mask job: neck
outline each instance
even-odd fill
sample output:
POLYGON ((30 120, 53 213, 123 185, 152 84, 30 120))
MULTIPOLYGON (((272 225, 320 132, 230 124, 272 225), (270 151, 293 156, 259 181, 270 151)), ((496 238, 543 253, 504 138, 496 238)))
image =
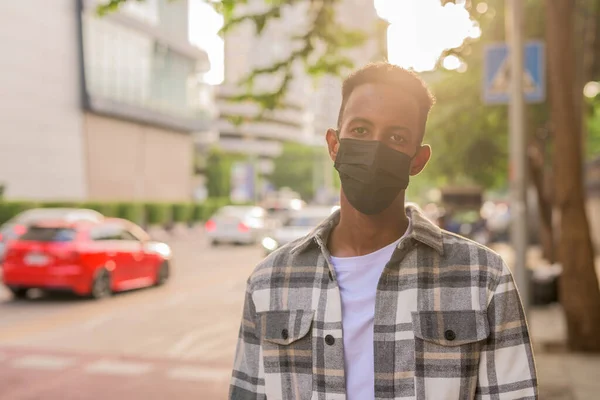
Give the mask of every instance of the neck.
POLYGON ((400 194, 393 204, 381 213, 376 215, 365 215, 354 209, 342 193, 340 205, 340 221, 331 233, 328 245, 332 256, 346 257, 360 256, 374 252, 392 243, 401 237, 407 230, 409 223, 404 207, 404 193, 400 194))

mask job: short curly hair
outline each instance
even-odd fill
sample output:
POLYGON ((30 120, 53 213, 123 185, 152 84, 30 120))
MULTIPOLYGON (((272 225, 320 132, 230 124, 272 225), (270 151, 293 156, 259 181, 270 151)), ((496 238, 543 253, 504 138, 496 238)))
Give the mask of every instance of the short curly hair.
POLYGON ((387 85, 392 85, 414 97, 418 104, 422 125, 421 139, 423 138, 426 123, 429 112, 435 103, 435 99, 433 95, 425 82, 414 72, 386 62, 377 62, 368 64, 352 73, 344 80, 342 88, 342 101, 338 117, 338 129, 340 129, 342 121, 344 110, 348 100, 355 88, 364 84, 375 83, 383 83, 387 85))

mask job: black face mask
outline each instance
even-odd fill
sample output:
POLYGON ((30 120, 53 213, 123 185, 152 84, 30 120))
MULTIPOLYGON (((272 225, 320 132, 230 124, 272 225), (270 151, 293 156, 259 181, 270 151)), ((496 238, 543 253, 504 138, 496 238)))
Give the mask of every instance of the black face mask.
POLYGON ((378 214, 388 208, 401 191, 407 188, 409 181, 410 166, 412 158, 406 154, 393 149, 378 141, 369 140, 341 139, 334 166, 339 173, 344 194, 352 206, 361 213, 368 215, 378 214))

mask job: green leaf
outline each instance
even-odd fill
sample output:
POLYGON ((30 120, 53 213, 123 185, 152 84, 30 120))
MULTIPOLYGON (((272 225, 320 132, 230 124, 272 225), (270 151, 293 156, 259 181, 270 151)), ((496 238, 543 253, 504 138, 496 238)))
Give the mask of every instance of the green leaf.
POLYGON ((96 8, 96 12, 99 16, 103 16, 107 14, 108 13, 115 12, 119 9, 120 5, 126 2, 128 0, 110 0, 107 2, 98 4, 96 8))

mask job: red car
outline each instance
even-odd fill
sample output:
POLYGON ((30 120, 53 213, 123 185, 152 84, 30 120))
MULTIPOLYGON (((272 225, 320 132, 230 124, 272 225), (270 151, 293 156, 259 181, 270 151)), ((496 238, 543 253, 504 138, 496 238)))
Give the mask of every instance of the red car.
POLYGON ((171 251, 167 244, 151 241, 148 235, 138 226, 128 221, 119 219, 106 219, 101 222, 80 221, 76 222, 58 221, 39 222, 29 227, 26 233, 16 240, 9 242, 3 264, 3 282, 17 298, 25 298, 28 290, 32 288, 51 290, 68 290, 80 295, 100 298, 108 296, 113 292, 163 284, 169 279, 171 251))

